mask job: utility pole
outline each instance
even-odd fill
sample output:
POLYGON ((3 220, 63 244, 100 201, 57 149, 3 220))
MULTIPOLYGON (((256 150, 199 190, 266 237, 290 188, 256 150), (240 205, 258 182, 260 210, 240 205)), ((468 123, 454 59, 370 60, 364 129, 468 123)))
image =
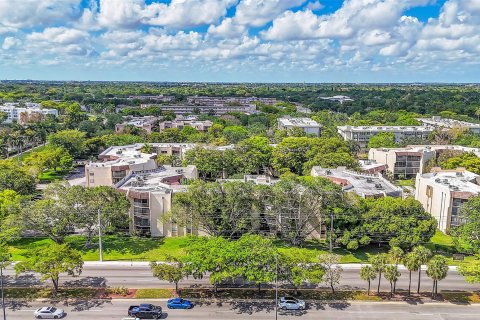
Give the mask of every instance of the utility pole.
POLYGON ((99 241, 99 261, 102 262, 103 262, 103 250, 102 237, 102 233, 101 226, 102 226, 101 222, 101 218, 100 209, 98 209, 98 229, 99 235, 98 233, 99 241))
POLYGON ((278 320, 278 254, 276 254, 275 257, 276 266, 275 281, 275 320, 278 320))
POLYGON ((6 313, 5 304, 4 293, 3 274, 3 269, 5 265, 5 259, 3 256, 2 261, 0 267, 0 278, 1 294, 1 298, 3 313, 3 319, 6 320, 6 313))
POLYGON ((332 253, 333 247, 332 241, 333 237, 333 231, 334 219, 334 215, 332 212, 330 215, 331 220, 330 229, 330 238, 329 249, 330 253, 332 253))

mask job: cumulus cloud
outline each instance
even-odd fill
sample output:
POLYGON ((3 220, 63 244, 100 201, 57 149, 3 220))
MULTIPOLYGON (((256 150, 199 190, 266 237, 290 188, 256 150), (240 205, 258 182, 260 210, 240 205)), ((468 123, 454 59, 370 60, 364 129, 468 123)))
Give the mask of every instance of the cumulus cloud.
POLYGON ((21 40, 17 39, 13 37, 6 37, 3 42, 2 47, 2 49, 7 50, 9 50, 20 45, 21 44, 21 40))

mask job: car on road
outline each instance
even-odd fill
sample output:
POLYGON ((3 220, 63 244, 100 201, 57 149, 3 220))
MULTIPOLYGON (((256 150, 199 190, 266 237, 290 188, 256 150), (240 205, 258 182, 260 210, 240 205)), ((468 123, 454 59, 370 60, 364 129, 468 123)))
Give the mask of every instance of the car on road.
POLYGON ((63 309, 61 309, 54 307, 43 307, 34 311, 34 314, 35 318, 40 319, 59 319, 64 317, 65 313, 63 309))
POLYGON ((162 315, 162 309, 160 306, 156 306, 151 304, 141 304, 137 306, 130 306, 128 310, 128 316, 134 317, 140 319, 160 319, 162 315))
POLYGON ((306 305, 304 301, 296 298, 287 296, 288 297, 280 297, 278 304, 278 307, 283 310, 304 310, 306 305))
POLYGON ((193 308, 193 304, 188 300, 187 300, 180 298, 176 298, 168 300, 167 305, 168 308, 171 309, 189 309, 193 308))

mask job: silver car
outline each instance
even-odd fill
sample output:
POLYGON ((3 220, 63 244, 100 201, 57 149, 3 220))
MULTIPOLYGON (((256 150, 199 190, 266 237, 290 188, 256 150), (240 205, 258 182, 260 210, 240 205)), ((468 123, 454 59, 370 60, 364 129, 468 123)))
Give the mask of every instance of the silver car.
POLYGON ((293 297, 287 297, 281 297, 279 300, 278 307, 283 310, 304 310, 305 308, 305 302, 302 300, 297 299, 293 297))
POLYGON ((34 312, 34 314, 35 318, 40 319, 59 319, 65 316, 64 310, 53 307, 43 307, 38 309, 34 312))

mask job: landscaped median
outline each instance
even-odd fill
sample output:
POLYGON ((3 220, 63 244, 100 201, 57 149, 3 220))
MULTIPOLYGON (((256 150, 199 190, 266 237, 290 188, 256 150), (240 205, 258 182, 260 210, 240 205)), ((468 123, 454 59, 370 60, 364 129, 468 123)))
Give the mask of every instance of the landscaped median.
MULTIPOLYGON (((399 290, 392 298, 387 292, 383 292, 378 295, 374 294, 367 295, 365 291, 351 290, 353 291, 338 290, 334 293, 328 290, 314 289, 286 290, 282 289, 278 291, 278 296, 289 296, 294 295, 303 300, 316 302, 327 301, 402 301, 435 302, 466 303, 464 304, 480 303, 480 292, 441 292, 437 298, 433 300, 430 293, 416 294, 409 296, 406 291, 399 290)), ((5 288, 5 295, 7 299, 20 299, 24 300, 47 299, 72 300, 113 299, 166 299, 178 296, 174 289, 139 289, 117 288, 102 289, 88 288, 62 288, 56 293, 51 289, 39 287, 37 288, 5 288)), ((273 301, 275 297, 275 290, 271 289, 262 290, 239 288, 221 288, 215 293, 213 289, 207 288, 184 288, 178 293, 181 297, 197 301, 234 301, 238 300, 247 301, 264 300, 273 301)))

